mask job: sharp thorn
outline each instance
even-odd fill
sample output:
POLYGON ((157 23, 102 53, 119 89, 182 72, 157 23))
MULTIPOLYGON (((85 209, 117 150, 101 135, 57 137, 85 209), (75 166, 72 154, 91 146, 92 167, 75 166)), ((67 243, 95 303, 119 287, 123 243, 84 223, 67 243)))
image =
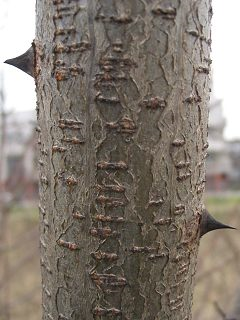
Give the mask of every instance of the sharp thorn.
POLYGON ((236 228, 226 225, 218 221, 211 216, 209 212, 205 209, 204 209, 201 216, 200 225, 200 237, 209 232, 212 231, 219 229, 236 229, 236 228))
POLYGON ((34 77, 34 49, 32 45, 25 53, 17 57, 10 59, 6 60, 4 63, 11 65, 19 69, 20 69, 31 76, 34 77))

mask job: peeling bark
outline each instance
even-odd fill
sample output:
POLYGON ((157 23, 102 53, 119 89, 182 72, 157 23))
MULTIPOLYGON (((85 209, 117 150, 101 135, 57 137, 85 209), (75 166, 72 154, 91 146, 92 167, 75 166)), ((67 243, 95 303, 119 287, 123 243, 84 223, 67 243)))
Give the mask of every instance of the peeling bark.
POLYGON ((199 240, 199 218, 202 211, 202 196, 205 180, 204 160, 206 156, 208 104, 209 97, 210 33, 211 6, 209 0, 173 1, 106 0, 37 0, 37 33, 35 43, 35 69, 38 103, 40 174, 41 260, 43 283, 43 319, 135 319, 187 320, 191 318, 191 307, 193 284, 199 240))

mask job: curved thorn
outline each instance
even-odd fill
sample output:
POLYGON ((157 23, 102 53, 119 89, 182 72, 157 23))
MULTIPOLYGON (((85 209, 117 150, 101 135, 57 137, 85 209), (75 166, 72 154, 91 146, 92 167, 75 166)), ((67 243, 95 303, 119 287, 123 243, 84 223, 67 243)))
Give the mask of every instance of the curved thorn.
POLYGON ((236 228, 226 225, 218 221, 211 216, 209 212, 205 209, 204 209, 201 216, 200 225, 200 237, 201 237, 205 234, 211 231, 219 229, 236 229, 236 228))
POLYGON ((32 45, 25 53, 17 57, 10 59, 6 60, 4 63, 11 65, 19 69, 20 69, 31 76, 34 77, 34 49, 32 45))

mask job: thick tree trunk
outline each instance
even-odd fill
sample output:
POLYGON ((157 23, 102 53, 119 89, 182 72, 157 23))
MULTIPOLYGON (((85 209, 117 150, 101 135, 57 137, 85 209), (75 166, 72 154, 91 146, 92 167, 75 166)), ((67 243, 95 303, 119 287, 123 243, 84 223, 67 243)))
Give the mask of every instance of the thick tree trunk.
POLYGON ((169 1, 109 0, 37 0, 36 71, 38 103, 40 167, 41 259, 43 283, 43 319, 73 319, 77 320, 104 319, 158 319, 165 320, 190 319, 193 283, 199 239, 199 219, 202 209, 202 195, 205 177, 204 166, 207 144, 208 88, 211 6, 208 0, 169 1))

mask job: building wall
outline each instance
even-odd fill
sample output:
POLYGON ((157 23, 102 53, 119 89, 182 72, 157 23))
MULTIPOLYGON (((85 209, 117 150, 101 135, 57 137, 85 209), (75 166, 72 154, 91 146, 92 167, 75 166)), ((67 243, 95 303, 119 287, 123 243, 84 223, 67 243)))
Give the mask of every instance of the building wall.
POLYGON ((30 112, 10 113, 5 116, 4 124, 1 128, 1 132, 3 131, 4 140, 3 147, 2 178, 5 187, 5 191, 14 194, 15 199, 22 199, 31 195, 30 197, 37 197, 37 173, 36 150, 35 128, 36 124, 35 117, 35 112, 31 111, 30 112))

